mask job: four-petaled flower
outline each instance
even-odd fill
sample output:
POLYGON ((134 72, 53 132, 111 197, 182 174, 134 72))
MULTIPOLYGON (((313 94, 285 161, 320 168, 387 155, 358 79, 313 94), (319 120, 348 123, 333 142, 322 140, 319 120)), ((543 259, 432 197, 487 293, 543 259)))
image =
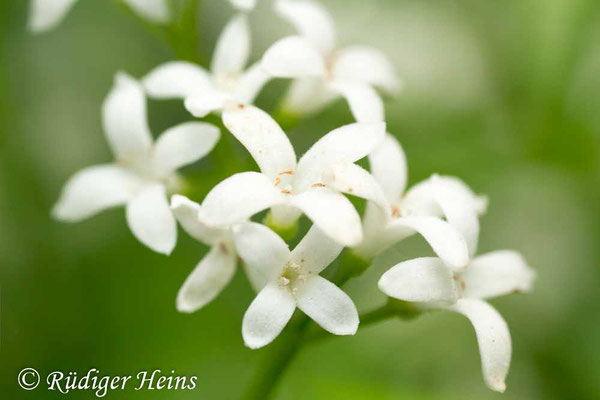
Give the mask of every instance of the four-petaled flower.
POLYGON ((368 204, 363 219, 364 240, 353 250, 364 259, 369 260, 389 246, 417 232, 426 239, 440 258, 450 265, 460 269, 467 264, 469 257, 469 249, 473 247, 479 228, 477 214, 483 211, 480 206, 481 200, 460 182, 452 178, 436 176, 416 185, 405 193, 407 178, 406 158, 400 145, 395 138, 388 134, 381 145, 368 156, 372 174, 379 183, 391 208, 391 212, 387 214, 381 212, 381 208, 372 204, 368 204), (447 218, 448 222, 441 220, 441 215, 447 218))
POLYGON ((143 80, 144 85, 149 96, 162 99, 175 98, 183 98, 186 109, 193 115, 197 117, 203 117, 211 112, 221 110, 227 101, 235 101, 246 104, 250 104, 270 77, 260 67, 258 63, 251 66, 245 71, 243 70, 247 63, 250 52, 250 33, 246 15, 240 13, 232 18, 222 32, 216 46, 212 61, 210 73, 199 66, 188 62, 178 61, 168 62, 159 66, 149 73, 143 80))
POLYGON ((228 103, 223 114, 223 122, 233 135, 246 147, 257 163, 261 172, 245 172, 236 174, 224 180, 211 190, 202 203, 201 218, 206 224, 213 226, 227 226, 244 221, 254 214, 270 207, 272 226, 284 228, 293 225, 302 212, 327 235, 342 244, 352 246, 360 242, 362 235, 359 215, 351 203, 341 192, 371 200, 385 210, 389 208, 379 185, 368 172, 354 163, 368 154, 381 142, 385 133, 385 123, 379 122, 350 124, 334 130, 323 137, 312 146, 297 163, 294 150, 286 135, 275 121, 266 113, 254 107, 236 103, 228 103))
POLYGON ((267 50, 262 59, 262 68, 274 77, 297 78, 290 89, 284 103, 284 109, 290 112, 303 114, 314 112, 340 95, 345 97, 356 120, 361 121, 384 121, 384 109, 381 98, 374 87, 378 87, 389 93, 394 93, 398 91, 400 83, 390 62, 380 50, 367 46, 353 46, 341 49, 336 49, 335 29, 331 17, 321 5, 311 0, 276 0, 276 9, 280 15, 290 21, 300 34, 280 39, 267 50))
POLYGON ((484 379, 491 389, 501 392, 505 391, 505 379, 509 369, 511 354, 511 339, 507 325, 499 313, 483 299, 495 297, 515 292, 526 292, 531 289, 535 274, 518 252, 503 250, 489 253, 473 258, 465 270, 459 271, 448 266, 441 259, 433 257, 418 258, 397 264, 382 275, 378 283, 380 290, 390 297, 418 303, 423 309, 439 308, 454 311, 464 315, 469 319, 475 329, 481 356, 484 379))
POLYGON ((234 240, 238 253, 249 269, 254 269, 263 274, 266 282, 244 315, 242 326, 242 332, 245 344, 251 348, 258 348, 266 345, 276 338, 286 325, 297 307, 327 331, 339 335, 351 335, 355 333, 359 323, 357 310, 352 301, 340 288, 319 275, 340 253, 344 247, 330 239, 314 225, 291 253, 285 242, 275 233, 264 225, 250 222, 234 226, 234 240))
POLYGON ((212 125, 201 122, 187 122, 168 129, 153 143, 146 115, 146 101, 141 84, 124 73, 117 73, 115 83, 103 105, 103 126, 108 141, 116 158, 116 163, 99 165, 83 169, 70 178, 53 210, 53 215, 59 219, 72 222, 82 220, 110 207, 126 204, 127 223, 138 240, 157 252, 170 254, 176 242, 176 224, 167 201, 167 192, 178 188, 179 181, 175 172, 178 168, 196 161, 211 151, 219 138, 219 129, 212 125))
MULTIPOLYGON (((29 21, 28 22, 30 30, 35 33, 43 32, 52 29, 58 25, 78 0, 31 0, 30 5, 29 21)), ((168 22, 170 18, 170 12, 167 0, 123 0, 127 5, 141 17, 155 23, 164 24, 168 22)))

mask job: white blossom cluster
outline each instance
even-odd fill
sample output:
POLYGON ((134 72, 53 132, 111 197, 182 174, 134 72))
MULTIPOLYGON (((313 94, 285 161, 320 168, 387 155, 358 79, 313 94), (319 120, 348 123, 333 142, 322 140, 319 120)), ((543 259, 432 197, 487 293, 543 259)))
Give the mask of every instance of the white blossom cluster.
MULTIPOLYGON (((506 250, 476 256, 480 217, 487 208, 487 199, 475 194, 458 178, 436 175, 407 189, 407 164, 401 145, 386 129, 383 103, 378 90, 395 95, 401 86, 388 59, 378 50, 367 46, 337 47, 332 17, 313 0, 275 0, 275 12, 290 23, 298 33, 275 42, 255 65, 247 66, 251 46, 247 12, 254 8, 254 1, 231 1, 240 10, 228 23, 219 37, 209 71, 188 62, 174 61, 156 67, 140 80, 119 71, 102 108, 104 132, 116 159, 111 163, 84 168, 69 180, 52 212, 56 219, 76 222, 110 207, 125 205, 127 224, 138 240, 155 251, 169 255, 176 244, 176 220, 191 237, 211 247, 180 288, 176 304, 180 312, 194 312, 213 300, 232 279, 239 258, 257 295, 243 317, 242 332, 245 344, 255 349, 271 343, 285 327, 297 307, 328 332, 339 335, 355 335, 360 319, 353 301, 342 289, 320 275, 346 248, 368 263, 384 249, 418 232, 429 244, 437 256, 412 259, 393 266, 379 278, 378 288, 391 298, 412 302, 418 310, 442 309, 464 314, 473 324, 478 340, 485 382, 494 390, 503 391, 511 357, 511 340, 505 320, 484 299, 530 289, 535 275, 518 252, 506 250), (146 96, 159 99, 182 98, 186 109, 198 119, 217 112, 228 131, 249 151, 260 170, 236 173, 214 187, 200 205, 179 194, 183 178, 176 170, 207 155, 219 141, 220 129, 205 122, 186 122, 168 129, 153 142, 146 115, 146 96), (345 98, 356 121, 323 135, 306 153, 299 158, 285 132, 271 116, 251 104, 267 81, 276 77, 294 79, 283 102, 286 112, 307 116, 339 96, 345 98), (312 227, 292 251, 278 233, 293 228, 302 214, 312 221, 312 227), (346 195, 366 199, 366 212, 361 216, 346 195), (265 224, 250 221, 253 215, 269 209, 265 224), (355 163, 367 156, 369 171, 355 163)), ((56 25, 75 0, 32 0, 31 29, 42 30, 56 25)), ((159 23, 169 20, 168 5, 162 0, 143 1, 125 0, 139 14, 159 23)))

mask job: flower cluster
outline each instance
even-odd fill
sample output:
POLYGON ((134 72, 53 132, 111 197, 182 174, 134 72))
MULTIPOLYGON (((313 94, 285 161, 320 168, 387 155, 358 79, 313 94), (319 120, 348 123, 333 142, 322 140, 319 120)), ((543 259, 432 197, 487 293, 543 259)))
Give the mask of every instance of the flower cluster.
MULTIPOLYGON (((283 330, 297 307, 329 333, 352 336, 359 327, 359 316, 353 301, 337 284, 319 275, 346 249, 367 266, 384 249, 418 232, 429 243, 436 256, 408 260, 393 266, 379 278, 379 289, 391 298, 409 302, 418 310, 444 309, 465 315, 473 323, 479 344, 485 381, 491 389, 503 392, 511 355, 511 340, 505 321, 484 299, 530 289, 535 276, 518 252, 503 250, 475 256, 479 233, 479 218, 487 209, 487 198, 475 194, 458 178, 436 175, 407 189, 407 159, 397 139, 386 131, 383 102, 378 89, 393 95, 402 87, 389 60, 378 50, 364 45, 338 49, 332 19, 322 6, 311 0, 276 0, 274 10, 294 27, 298 34, 280 39, 269 48, 259 62, 246 68, 251 48, 247 13, 254 7, 254 1, 231 1, 239 11, 226 25, 217 43, 209 71, 191 63, 176 60, 156 67, 140 80, 119 72, 102 108, 104 130, 116 162, 82 169, 68 181, 52 213, 56 218, 76 222, 111 206, 126 205, 126 220, 136 239, 155 251, 168 255, 176 245, 176 220, 186 233, 211 248, 182 285, 176 301, 180 312, 194 312, 218 296, 234 275, 239 258, 257 295, 243 317, 242 332, 245 345, 255 349, 269 344, 283 330), (167 130, 153 143, 146 116, 146 96, 159 99, 179 98, 194 117, 201 118, 212 112, 221 116, 223 125, 249 151, 260 171, 238 172, 216 185, 199 204, 182 195, 183 177, 176 170, 207 155, 219 141, 220 128, 205 122, 185 122, 167 130), (345 97, 355 121, 323 135, 305 154, 298 158, 289 138, 275 119, 251 103, 271 78, 294 78, 282 106, 287 113, 306 117, 337 97, 345 97), (311 228, 292 251, 280 234, 294 232, 301 214, 313 222, 311 228), (366 209, 362 217, 346 195, 366 199, 366 209), (251 221, 254 215, 269 210, 263 224, 251 221), (356 163, 367 157, 369 170, 356 163)), ((33 0, 31 25, 36 31, 55 25, 75 1, 71 0, 33 0)), ((169 15, 165 1, 125 1, 141 15, 162 23, 169 15)))

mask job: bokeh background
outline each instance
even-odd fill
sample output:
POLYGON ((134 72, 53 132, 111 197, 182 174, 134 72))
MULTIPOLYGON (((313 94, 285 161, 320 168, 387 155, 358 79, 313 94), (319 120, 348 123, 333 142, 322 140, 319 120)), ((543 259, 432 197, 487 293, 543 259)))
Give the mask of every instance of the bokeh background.
MULTIPOLYGON (((322 0, 335 17, 341 44, 362 43, 379 46, 392 58, 405 82, 404 93, 386 103, 388 130, 400 139, 408 155, 411 183, 435 173, 459 175, 476 191, 490 196, 489 213, 483 218, 480 252, 509 247, 521 251, 539 274, 534 293, 515 295, 493 301, 511 327, 514 350, 506 394, 492 393, 483 383, 474 331, 465 318, 451 313, 432 313, 409 322, 394 320, 360 330, 357 336, 324 341, 304 350, 284 376, 277 399, 546 399, 600 399, 600 3, 596 0, 378 0, 322 0)), ((200 377, 196 391, 114 391, 108 399, 237 399, 267 350, 251 351, 243 346, 240 330, 242 315, 254 295, 241 272, 216 301, 193 315, 178 314, 174 307, 177 289, 207 249, 182 233, 172 257, 155 254, 138 243, 126 228, 123 209, 113 209, 77 225, 54 222, 48 213, 66 179, 82 167, 111 160, 101 129, 100 106, 111 85, 114 73, 121 69, 139 77, 158 64, 173 58, 173 52, 159 31, 144 25, 114 1, 80 1, 56 31, 34 37, 25 31, 28 1, 0 1, 0 280, 1 286, 0 397, 7 399, 60 397, 41 389, 25 393, 15 380, 23 367, 35 367, 43 374, 54 370, 86 372, 92 366, 107 374, 129 374, 156 368, 200 377)), ((202 0, 199 8, 197 44, 176 32, 170 36, 179 56, 206 61, 221 29, 233 12, 224 0, 202 0)), ((236 171, 253 166, 247 155, 231 137, 225 134, 214 155, 185 170, 199 181, 198 198, 215 183, 236 171), (232 147, 238 158, 225 164, 216 157, 232 147)), ((347 289, 362 311, 383 301, 375 289, 376 278, 392 262, 431 252, 418 238, 411 238, 385 253, 365 276, 348 284, 347 289)), ((291 140, 302 151, 327 130, 352 121, 346 105, 342 100, 290 131, 291 140)), ((254 60, 276 39, 293 30, 273 14, 264 0, 252 18, 254 60)), ((191 119, 178 101, 150 103, 150 116, 154 134, 180 121, 191 119)), ((286 82, 271 82, 257 104, 271 110, 286 82)), ((93 398, 92 392, 73 392, 65 398, 93 398)))

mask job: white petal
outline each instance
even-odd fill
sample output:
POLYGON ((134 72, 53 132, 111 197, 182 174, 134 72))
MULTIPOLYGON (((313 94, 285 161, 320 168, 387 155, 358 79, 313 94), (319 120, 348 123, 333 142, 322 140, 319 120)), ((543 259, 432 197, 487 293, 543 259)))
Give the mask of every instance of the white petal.
POLYGON ((268 279, 273 279, 282 272, 286 264, 290 259, 290 251, 287 244, 273 231, 264 225, 251 222, 246 222, 233 227, 233 238, 236 249, 239 255, 247 266, 251 269, 258 271, 268 279))
POLYGON ((283 195, 275 189, 270 179, 263 174, 254 171, 235 174, 216 185, 207 195, 202 204, 200 215, 203 222, 215 226, 226 226, 244 221, 254 214, 283 201, 283 195))
POLYGON ((288 90, 283 100, 283 104, 282 109, 290 113, 304 115, 315 113, 325 107, 340 95, 331 89, 331 84, 320 77, 310 77, 308 78, 300 78, 293 81, 288 90))
POLYGON ((299 265, 305 270, 313 272, 318 274, 328 266, 336 259, 343 249, 344 246, 333 240, 323 233, 317 226, 313 225, 304 237, 293 250, 291 254, 291 261, 299 265))
POLYGON ((140 83, 125 73, 117 73, 113 87, 104 102, 102 111, 104 131, 115 155, 118 159, 134 159, 142 157, 151 149, 152 139, 146 116, 146 101, 143 89, 140 83))
POLYGON ((273 341, 280 333, 287 324, 295 310, 296 304, 294 299, 288 291, 281 288, 275 284, 270 284, 264 287, 251 304, 245 314, 243 319, 242 330, 245 345, 253 349, 262 347, 273 341))
POLYGON ((354 207, 348 199, 341 194, 326 188, 317 188, 307 191, 295 196, 291 200, 291 204, 301 209, 309 219, 311 219, 316 226, 332 239, 346 246, 353 246, 359 243, 362 239, 362 230, 360 221, 360 217, 354 207))
POLYGON ((366 156, 380 144, 385 134, 385 122, 362 122, 345 125, 330 132, 317 141, 301 158, 298 164, 295 186, 299 190, 303 190, 320 181, 327 168, 337 163, 352 163, 366 156))
POLYGON ((150 184, 127 204, 126 212, 127 222, 132 232, 137 239, 145 245, 157 252, 169 255, 175 246, 177 232, 176 227, 176 223, 166 198, 166 190, 163 184, 150 184))
POLYGON ((184 196, 176 194, 171 197, 171 209, 175 217, 185 231, 192 237, 197 240, 206 244, 213 245, 224 239, 229 237, 229 230, 209 227, 201 222, 198 216, 201 208, 199 204, 192 201, 184 196))
POLYGON ((223 243, 212 247, 210 251, 198 264, 192 272, 187 278, 179 291, 177 298, 177 307, 178 311, 186 313, 191 313, 196 311, 214 299, 230 281, 234 275, 236 263, 236 255, 232 248, 223 243))
MULTIPOLYGON (((385 229, 390 220, 389 214, 373 203, 367 202, 362 220, 363 232, 363 241, 352 250, 365 260, 371 260, 381 251, 403 238, 391 237, 385 234, 385 229)), ((410 236, 411 232, 407 232, 407 236, 410 236)))
POLYGON ((333 74, 336 79, 354 81, 366 83, 383 89, 390 93, 398 92, 401 85, 392 65, 387 57, 379 50, 375 48, 367 46, 353 46, 342 49, 337 55, 333 67, 333 74))
POLYGON ((438 258, 428 257, 414 259, 399 263, 391 268, 382 275, 378 283, 379 289, 388 296, 402 300, 416 302, 433 302, 454 303, 457 299, 457 292, 453 277, 453 272, 438 258))
POLYGON ((430 178, 415 184, 409 188, 401 199, 400 210, 401 215, 407 216, 422 215, 441 217, 443 217, 443 212, 439 204, 435 199, 430 182, 430 178))
POLYGON ((456 270, 461 270, 465 268, 469 261, 469 255, 467 246, 464 239, 456 229, 446 222, 436 217, 424 216, 416 216, 412 217, 403 217, 392 221, 387 228, 386 233, 392 237, 397 236, 406 237, 406 228, 414 230, 424 237, 438 256, 451 267, 456 270))
POLYGON ((253 268, 248 267, 245 263, 242 263, 242 266, 245 272, 249 282, 252 287, 256 293, 260 292, 267 284, 269 282, 267 278, 263 275, 262 271, 259 271, 253 268))
POLYGON ((331 169, 331 181, 327 182, 328 187, 338 191, 353 195, 373 202, 383 209, 385 213, 389 214, 390 207, 388 202, 380 185, 370 173, 358 165, 352 163, 334 164, 331 169))
POLYGON ((169 6, 166 0, 124 0, 138 15, 152 22, 164 24, 168 22, 170 18, 169 6))
POLYGON ((506 387, 505 383, 505 379, 509 369, 512 349, 510 333, 507 325, 503 318, 494 308, 484 301, 473 299, 461 299, 454 305, 447 308, 464 315, 470 320, 475 330, 478 342, 481 359, 484 378, 488 386, 493 390, 503 393, 506 387))
POLYGON ((382 99, 373 87, 365 83, 348 81, 336 81, 331 86, 342 95, 348 102, 352 113, 356 121, 361 122, 373 122, 384 121, 384 107, 382 99))
POLYGON ((185 165, 190 164, 198 160, 210 152, 214 147, 219 139, 220 133, 219 128, 211 124, 200 122, 186 122, 168 129, 157 139, 154 149, 154 160, 157 169, 165 176, 185 165))
POLYGON ((210 78, 207 72, 201 67, 191 63, 182 61, 172 61, 160 65, 148 73, 144 78, 142 82, 149 96, 156 98, 168 99, 169 98, 184 98, 198 92, 205 90, 211 87, 210 78))
POLYGON ((323 77, 326 73, 325 60, 315 47, 307 40, 299 36, 290 36, 277 41, 265 52, 261 61, 261 67, 272 76, 285 78, 318 77, 323 77))
POLYGON ((343 291, 335 285, 321 276, 316 275, 307 279, 306 282, 298 286, 298 291, 296 295, 297 305, 300 309, 318 324, 326 330, 337 335, 354 335, 358 329, 359 321, 358 312, 351 298, 343 291))
POLYGON ((249 27, 246 15, 240 13, 232 18, 224 28, 218 40, 215 48, 211 65, 211 70, 215 75, 222 74, 238 74, 243 70, 247 62, 250 52, 250 34, 249 27))
POLYGON ((261 171, 275 182, 276 178, 282 179, 282 173, 294 174, 296 165, 296 156, 293 148, 287 136, 275 121, 265 112, 253 106, 238 104, 228 104, 223 113, 223 123, 250 153, 257 163, 261 171))
POLYGON ((479 298, 489 298, 509 294, 515 292, 527 292, 531 290, 536 274, 527 264, 520 253, 508 250, 501 250, 484 254, 473 259, 470 263, 468 269, 461 274, 465 281, 464 297, 479 298))
POLYGON ((30 3, 29 19, 28 24, 29 30, 35 33, 38 33, 52 29, 59 24, 73 6, 77 0, 32 0, 30 3))
POLYGON ((262 68, 259 61, 250 67, 239 76, 235 89, 235 96, 238 101, 247 104, 252 104, 256 97, 263 87, 271 78, 262 68))
POLYGON ((277 0, 275 4, 276 10, 280 15, 288 20, 295 27, 299 34, 306 38, 323 53, 329 53, 334 49, 336 38, 334 23, 332 18, 328 12, 320 3, 310 0, 277 0))
POLYGON ((465 239, 471 256, 475 254, 477 248, 479 232, 479 221, 477 211, 473 206, 471 198, 465 197, 463 192, 458 190, 456 185, 449 184, 444 180, 434 175, 430 180, 433 197, 441 209, 447 221, 461 233, 465 239))
POLYGON ((128 170, 112 164, 84 168, 71 177, 65 185, 59 199, 53 208, 52 213, 54 217, 61 220, 75 222, 91 216, 107 208, 124 204, 134 197, 143 184, 140 178, 135 174, 128 170))
POLYGON ((479 215, 485 214, 487 207, 487 200, 486 196, 477 195, 461 180, 455 177, 447 176, 433 175, 431 178, 416 184, 408 190, 403 201, 407 212, 423 215, 435 215, 442 216, 443 212, 433 195, 431 188, 431 182, 434 180, 442 184, 462 199, 461 201, 468 203, 473 210, 479 215))
POLYGON ((187 97, 184 103, 186 109, 195 117, 202 118, 214 111, 221 110, 226 102, 231 99, 231 95, 228 94, 215 89, 211 87, 187 97))
POLYGON ((487 197, 484 195, 479 195, 475 193, 470 189, 468 185, 458 178, 451 176, 437 176, 437 178, 443 180, 446 185, 453 186, 454 190, 458 192, 462 191, 464 198, 470 200, 473 207, 479 215, 483 215, 487 211, 488 201, 487 197))
POLYGON ((230 0, 230 3, 236 8, 242 11, 249 11, 253 9, 256 5, 256 0, 230 0))
POLYGON ((380 184, 389 202, 396 202, 400 200, 405 189, 407 180, 408 169, 405 154, 399 142, 391 134, 386 134, 383 141, 369 156, 369 160, 371 173, 380 184))

